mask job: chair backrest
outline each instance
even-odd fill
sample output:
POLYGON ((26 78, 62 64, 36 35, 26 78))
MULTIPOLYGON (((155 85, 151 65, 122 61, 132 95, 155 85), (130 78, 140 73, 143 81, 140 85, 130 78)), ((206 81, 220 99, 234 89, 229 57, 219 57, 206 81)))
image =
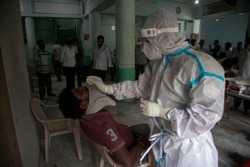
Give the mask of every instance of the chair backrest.
POLYGON ((35 98, 31 98, 31 103, 30 101, 32 111, 37 120, 41 122, 42 123, 46 121, 47 120, 48 120, 47 116, 44 114, 42 106, 44 106, 44 105, 39 99, 35 98))

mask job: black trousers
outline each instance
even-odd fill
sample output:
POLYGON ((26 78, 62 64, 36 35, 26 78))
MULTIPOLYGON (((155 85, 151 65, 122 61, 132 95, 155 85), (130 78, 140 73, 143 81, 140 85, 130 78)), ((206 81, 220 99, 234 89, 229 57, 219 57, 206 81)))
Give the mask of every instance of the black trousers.
POLYGON ((88 65, 84 65, 83 68, 82 79, 85 83, 86 81, 87 76, 89 76, 90 70, 90 66, 88 65))
POLYGON ((77 82, 79 88, 82 84, 83 68, 83 66, 78 66, 80 67, 76 67, 76 70, 77 82))
POLYGON ((38 80, 39 94, 41 99, 43 99, 45 96, 45 90, 47 91, 47 95, 53 94, 52 93, 52 88, 51 73, 40 73, 36 74, 38 75, 38 80))
POLYGON ((92 75, 97 76, 101 78, 102 78, 103 81, 105 81, 105 76, 107 72, 106 70, 101 70, 93 69, 92 71, 92 75))
POLYGON ((76 88, 75 87, 75 82, 76 68, 74 67, 63 67, 63 72, 65 76, 66 80, 66 87, 70 89, 76 88))
POLYGON ((62 67, 60 61, 53 61, 53 66, 55 73, 57 77, 57 80, 60 81, 61 81, 61 79, 62 67))

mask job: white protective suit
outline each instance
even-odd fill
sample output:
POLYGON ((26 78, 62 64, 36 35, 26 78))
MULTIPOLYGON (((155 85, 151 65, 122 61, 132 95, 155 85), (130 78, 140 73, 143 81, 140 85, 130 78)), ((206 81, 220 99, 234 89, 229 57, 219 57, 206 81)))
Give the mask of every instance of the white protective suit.
MULTIPOLYGON (((149 43, 145 45, 144 51, 147 57, 151 59, 157 59, 151 62, 146 68, 144 73, 139 77, 138 81, 124 81, 113 85, 115 98, 119 100, 127 98, 138 98, 142 97, 145 99, 158 104, 163 107, 170 108, 166 115, 167 119, 159 117, 154 117, 155 125, 154 134, 152 138, 152 148, 158 163, 163 167, 218 167, 218 154, 210 131, 221 118, 223 113, 224 105, 224 70, 216 60, 206 53, 193 50, 185 41, 185 37, 175 31, 168 33, 161 33, 154 37, 147 37, 149 43), (157 51, 163 54, 162 58, 158 59, 160 53, 152 53, 157 51), (150 44, 153 45, 148 48, 150 44)), ((159 10, 147 18, 144 25, 143 29, 154 28, 161 29, 171 27, 178 27, 177 19, 172 14, 165 10, 159 10)))

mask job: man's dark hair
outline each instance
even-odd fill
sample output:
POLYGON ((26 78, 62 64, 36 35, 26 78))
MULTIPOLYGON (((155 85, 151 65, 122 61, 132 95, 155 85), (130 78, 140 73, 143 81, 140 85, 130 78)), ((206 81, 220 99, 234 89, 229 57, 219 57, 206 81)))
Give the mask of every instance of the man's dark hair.
POLYGON ((216 44, 219 44, 219 40, 214 40, 215 45, 216 44))
POLYGON ((229 70, 232 68, 233 64, 233 63, 232 59, 228 58, 224 60, 224 62, 223 60, 221 64, 224 69, 229 70))
POLYGON ((59 104, 59 108, 64 116, 64 117, 69 118, 75 119, 80 118, 84 115, 85 115, 86 110, 84 110, 80 108, 80 104, 81 102, 75 97, 74 97, 72 92, 71 89, 65 88, 64 88, 58 98, 57 103, 59 104))
POLYGON ((98 35, 97 39, 103 39, 104 41, 104 36, 102 35, 98 35))
POLYGON ((45 41, 41 39, 39 40, 37 40, 37 44, 38 46, 43 42, 45 41))
POLYGON ((194 39, 191 40, 191 45, 193 45, 194 46, 196 42, 196 40, 194 39))

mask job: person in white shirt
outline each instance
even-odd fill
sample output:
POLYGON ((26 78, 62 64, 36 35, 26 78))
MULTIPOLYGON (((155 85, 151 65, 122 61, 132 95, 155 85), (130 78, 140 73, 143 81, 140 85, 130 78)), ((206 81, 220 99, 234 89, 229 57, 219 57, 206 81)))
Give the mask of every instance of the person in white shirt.
POLYGON ((66 39, 66 45, 63 46, 61 54, 61 60, 63 68, 63 72, 66 78, 66 87, 70 89, 75 88, 75 82, 76 68, 75 70, 76 63, 75 56, 77 52, 77 47, 73 45, 73 40, 71 36, 67 36, 66 39))
POLYGON ((97 46, 94 48, 92 60, 92 75, 98 76, 102 78, 103 81, 105 81, 105 76, 108 70, 109 73, 110 72, 110 68, 113 67, 111 54, 110 53, 110 49, 104 43, 104 36, 100 35, 97 38, 97 46))
POLYGON ((58 41, 55 41, 55 44, 53 45, 52 52, 52 64, 53 62, 54 71, 57 77, 57 81, 62 81, 61 76, 61 64, 60 59, 62 48, 58 41))
POLYGON ((242 42, 240 41, 237 42, 237 47, 234 47, 232 51, 232 57, 235 58, 239 58, 239 57, 242 51, 243 53, 244 49, 242 47, 242 42))
MULTIPOLYGON (((244 56, 245 58, 243 62, 242 66, 240 66, 239 71, 239 76, 241 76, 245 78, 246 80, 250 81, 250 42, 248 42, 247 46, 246 44, 246 49, 244 51, 245 56, 244 56)), ((244 114, 249 115, 250 115, 250 100, 243 100, 243 102, 244 114)), ((239 98, 234 97, 234 106, 230 109, 236 110, 240 107, 241 103, 242 100, 239 98)))

